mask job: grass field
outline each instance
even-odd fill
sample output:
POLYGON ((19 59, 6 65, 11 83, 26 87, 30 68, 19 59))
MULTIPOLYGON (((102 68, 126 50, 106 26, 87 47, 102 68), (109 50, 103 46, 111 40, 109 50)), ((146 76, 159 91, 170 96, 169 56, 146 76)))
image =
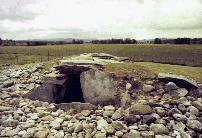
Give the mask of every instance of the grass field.
POLYGON ((98 45, 87 44, 83 45, 74 45, 54 46, 20 47, 0 47, 0 65, 3 64, 19 65, 26 64, 42 62, 46 65, 50 66, 55 63, 53 62, 65 56, 69 56, 83 53, 98 52, 103 52, 111 54, 118 56, 124 56, 129 57, 135 61, 139 61, 133 63, 115 64, 111 64, 106 66, 106 71, 113 72, 119 76, 126 75, 136 77, 143 77, 141 78, 153 77, 154 74, 161 72, 172 72, 175 74, 183 75, 196 80, 197 82, 202 83, 202 45, 140 45, 98 45), (175 65, 168 65, 170 64, 177 64, 175 65), (197 67, 190 67, 192 66, 199 66, 197 67), (153 62, 159 62, 157 63, 151 63, 153 62), (180 66, 182 65, 188 65, 186 66, 180 66))
POLYGON ((5 63, 14 64, 25 64, 29 63, 46 61, 59 58, 66 56, 69 56, 77 54, 95 52, 102 52, 112 54, 118 56, 124 56, 129 57, 135 61, 141 62, 151 62, 162 63, 193 66, 202 66, 202 45, 101 45, 85 44, 83 45, 73 45, 51 46, 29 46, 14 47, 10 46, 6 47, 0 47, 0 64, 7 64, 5 63))
POLYGON ((121 77, 125 76, 129 76, 137 78, 137 77, 142 79, 147 78, 151 78, 155 77, 154 74, 163 73, 167 73, 171 72, 178 75, 182 75, 195 80, 200 83, 202 83, 202 67, 193 67, 187 66, 173 65, 156 63, 146 62, 136 62, 132 63, 124 63, 124 65, 122 64, 111 64, 107 65, 105 70, 108 72, 112 72, 117 75, 121 77))

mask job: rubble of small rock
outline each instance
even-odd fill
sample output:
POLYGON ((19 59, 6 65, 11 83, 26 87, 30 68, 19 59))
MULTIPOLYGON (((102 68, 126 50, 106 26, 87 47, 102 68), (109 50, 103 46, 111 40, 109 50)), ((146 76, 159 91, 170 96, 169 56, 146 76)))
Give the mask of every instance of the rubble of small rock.
MULTIPOLYGON (((97 138, 172 138, 202 138, 202 93, 201 86, 194 82, 186 78, 177 76, 171 75, 164 75, 164 78, 161 73, 158 79, 158 77, 152 80, 138 80, 135 78, 131 78, 123 79, 117 87, 125 92, 118 93, 119 95, 120 105, 111 104, 102 106, 103 105, 93 105, 86 103, 69 103, 70 107, 66 111, 62 106, 58 107, 56 103, 50 103, 37 100, 31 100, 24 97, 24 96, 33 89, 41 86, 44 82, 44 76, 55 76, 56 69, 52 68, 42 73, 43 65, 38 64, 33 67, 25 67, 14 69, 9 69, 0 71, 0 137, 25 138, 47 138, 88 138, 92 137, 97 138), (181 82, 180 86, 177 82, 181 82), (186 84, 183 88, 182 84, 186 84), (77 109, 78 108, 81 104, 81 108, 77 109)), ((109 63, 114 62, 122 62, 126 60, 126 58, 119 58, 106 54, 93 53, 92 57, 81 55, 84 60, 88 58, 96 57, 96 61, 88 62, 85 66, 94 66, 96 62, 96 66, 103 67, 108 59, 109 63)), ((64 60, 62 64, 70 63, 71 61, 64 60)))

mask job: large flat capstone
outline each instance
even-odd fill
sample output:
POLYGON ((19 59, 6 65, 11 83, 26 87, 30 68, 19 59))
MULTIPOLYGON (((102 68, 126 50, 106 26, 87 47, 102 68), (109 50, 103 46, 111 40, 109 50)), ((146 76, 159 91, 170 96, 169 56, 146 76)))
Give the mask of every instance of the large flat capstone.
POLYGON ((119 100, 117 97, 117 91, 115 86, 113 83, 113 79, 103 72, 98 70, 91 70, 81 73, 80 78, 81 86, 83 93, 83 95, 85 102, 93 104, 98 104, 102 105, 111 104, 119 104, 119 100))

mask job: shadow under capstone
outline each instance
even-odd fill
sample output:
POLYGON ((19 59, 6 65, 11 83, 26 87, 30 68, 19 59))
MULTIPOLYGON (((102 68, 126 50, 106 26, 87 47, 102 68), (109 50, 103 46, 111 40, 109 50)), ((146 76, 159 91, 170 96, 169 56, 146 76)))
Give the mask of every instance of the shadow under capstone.
POLYGON ((68 79, 69 83, 67 83, 66 88, 63 99, 64 100, 60 103, 67 103, 76 102, 80 102, 84 103, 85 102, 83 97, 83 93, 81 88, 80 79, 80 74, 70 74, 72 75, 68 75, 68 79))

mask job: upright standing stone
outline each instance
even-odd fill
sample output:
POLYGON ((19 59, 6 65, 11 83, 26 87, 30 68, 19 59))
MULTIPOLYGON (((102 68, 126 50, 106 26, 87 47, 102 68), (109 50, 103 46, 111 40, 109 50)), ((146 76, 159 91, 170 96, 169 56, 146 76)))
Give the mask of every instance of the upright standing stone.
POLYGON ((86 103, 87 102, 94 104, 99 104, 103 105, 112 104, 116 104, 119 102, 117 96, 117 92, 115 87, 113 83, 113 79, 111 78, 103 72, 98 70, 91 70, 81 73, 80 77, 81 87, 83 92, 83 96, 86 103))

